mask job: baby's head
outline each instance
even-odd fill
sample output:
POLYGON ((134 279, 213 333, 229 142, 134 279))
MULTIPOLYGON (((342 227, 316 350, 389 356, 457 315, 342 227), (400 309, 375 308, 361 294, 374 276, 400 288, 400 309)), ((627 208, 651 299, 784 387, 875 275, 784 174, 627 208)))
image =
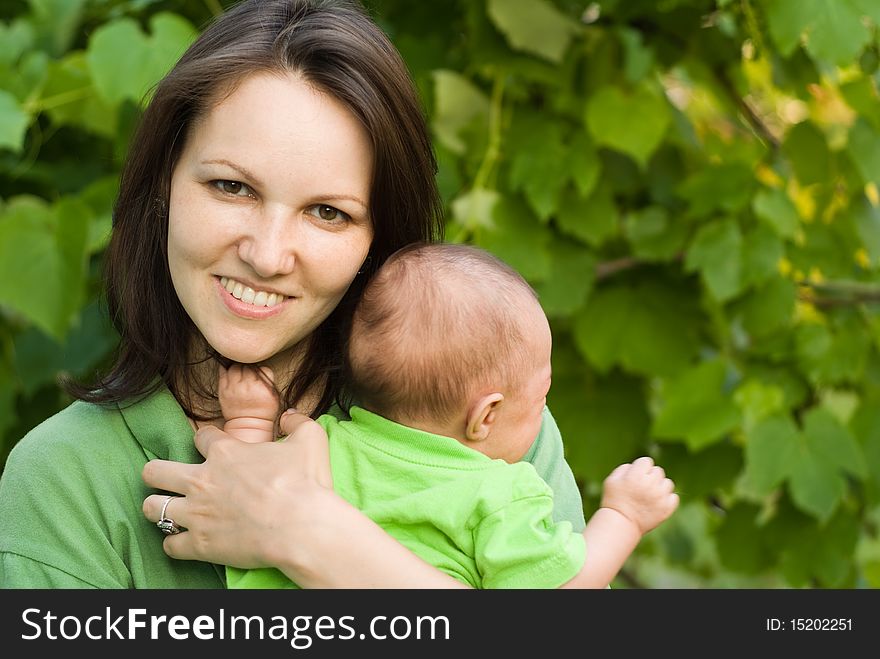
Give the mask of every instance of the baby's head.
POLYGON ((551 338, 549 325, 533 290, 517 272, 487 252, 471 246, 447 244, 417 244, 403 248, 390 257, 368 285, 355 312, 348 349, 348 377, 355 400, 366 409, 404 425, 453 437, 488 456, 514 462, 523 456, 539 432, 550 379, 551 338))

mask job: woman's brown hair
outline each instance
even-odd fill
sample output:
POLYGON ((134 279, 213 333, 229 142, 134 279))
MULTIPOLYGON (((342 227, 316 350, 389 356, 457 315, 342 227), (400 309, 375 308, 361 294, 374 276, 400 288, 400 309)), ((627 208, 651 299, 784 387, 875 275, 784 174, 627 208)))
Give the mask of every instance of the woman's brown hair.
POLYGON ((227 11, 205 30, 157 86, 129 148, 114 209, 112 235, 104 257, 106 297, 111 319, 120 336, 116 361, 91 388, 69 382, 68 391, 77 398, 96 403, 115 403, 137 399, 156 391, 163 383, 171 388, 188 414, 197 418, 190 395, 214 397, 213 389, 194 374, 192 347, 199 333, 182 306, 173 287, 167 260, 168 208, 171 176, 193 123, 247 76, 260 72, 294 72, 344 104, 364 125, 372 141, 374 162, 369 205, 375 234, 367 260, 337 308, 308 338, 303 361, 281 398, 290 407, 307 392, 319 392, 313 415, 325 412, 341 393, 344 338, 356 303, 366 282, 390 254, 410 242, 437 240, 442 234, 441 205, 435 181, 436 167, 423 110, 406 67, 390 40, 359 5, 345 0, 246 0, 227 11))

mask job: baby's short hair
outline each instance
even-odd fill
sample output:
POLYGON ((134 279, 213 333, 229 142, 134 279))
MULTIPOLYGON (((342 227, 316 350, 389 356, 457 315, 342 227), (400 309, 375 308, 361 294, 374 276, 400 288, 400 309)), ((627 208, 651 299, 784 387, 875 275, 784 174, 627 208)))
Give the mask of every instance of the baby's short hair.
POLYGON ((505 263, 482 249, 467 245, 414 243, 395 252, 368 284, 354 314, 347 352, 347 375, 354 402, 389 419, 446 421, 461 412, 476 389, 490 385, 503 393, 515 391, 523 383, 525 368, 536 358, 524 339, 523 324, 531 303, 539 307, 536 294, 522 276, 505 263))

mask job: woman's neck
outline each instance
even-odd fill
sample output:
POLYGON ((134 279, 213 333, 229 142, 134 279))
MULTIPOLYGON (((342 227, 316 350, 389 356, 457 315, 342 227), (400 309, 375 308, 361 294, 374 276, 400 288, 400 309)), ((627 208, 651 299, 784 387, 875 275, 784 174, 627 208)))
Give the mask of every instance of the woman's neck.
MULTIPOLYGON (((200 425, 210 424, 222 427, 223 421, 217 397, 217 392, 220 364, 212 352, 203 344, 190 352, 196 356, 189 367, 189 378, 178 378, 174 387, 174 392, 177 398, 186 405, 200 425)), ((276 391, 283 392, 290 385, 302 361, 302 343, 256 365, 267 366, 272 370, 276 391)), ((294 407, 307 413, 315 409, 320 399, 320 383, 315 383, 306 393, 293 403, 294 407)), ((287 406, 282 398, 282 409, 287 406)), ((279 414, 285 410, 281 409, 279 414)))

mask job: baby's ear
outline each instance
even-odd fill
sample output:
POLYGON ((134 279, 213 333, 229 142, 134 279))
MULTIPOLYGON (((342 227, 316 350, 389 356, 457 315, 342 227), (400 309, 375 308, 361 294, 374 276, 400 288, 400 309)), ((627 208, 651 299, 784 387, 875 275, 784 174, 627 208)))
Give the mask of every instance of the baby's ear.
POLYGON ((504 396, 499 392, 494 392, 480 397, 470 406, 466 422, 465 436, 467 440, 477 442, 488 438, 498 416, 498 411, 504 400, 504 396))

